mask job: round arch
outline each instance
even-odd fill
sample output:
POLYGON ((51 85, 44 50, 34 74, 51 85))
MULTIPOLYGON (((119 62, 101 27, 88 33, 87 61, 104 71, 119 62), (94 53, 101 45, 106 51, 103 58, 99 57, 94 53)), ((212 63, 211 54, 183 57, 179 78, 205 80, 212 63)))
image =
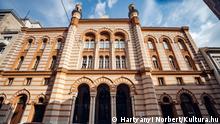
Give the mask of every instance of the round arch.
POLYGON ((94 82, 95 86, 96 84, 96 89, 97 89, 99 85, 103 84, 107 84, 109 86, 110 90, 114 90, 113 91, 115 90, 115 85, 112 80, 106 77, 99 77, 101 78, 97 78, 94 82))
POLYGON ((135 92, 135 86, 133 82, 129 79, 125 77, 122 77, 118 78, 114 80, 114 84, 116 85, 116 90, 118 85, 119 86, 121 84, 125 84, 129 86, 131 92, 135 92))
POLYGON ((110 37, 110 41, 114 40, 113 39, 113 31, 110 29, 105 27, 98 30, 98 40, 100 40, 100 36, 102 32, 107 32, 108 33, 110 37))
POLYGON ((168 41, 170 44, 173 43, 173 42, 170 37, 166 36, 167 35, 163 35, 159 38, 159 42, 162 43, 164 39, 165 40, 168 41))
POLYGON ((6 103, 4 102, 8 99, 7 98, 6 94, 2 93, 1 92, 0 97, 4 98, 3 99, 3 103, 6 103))
POLYGON ((164 92, 160 97, 159 102, 160 103, 164 103, 164 100, 163 102, 164 97, 167 97, 169 99, 169 103, 173 103, 174 102, 171 96, 164 92))
POLYGON ((117 33, 122 33, 125 37, 125 41, 128 41, 129 39, 129 34, 127 33, 128 32, 123 29, 118 28, 114 30, 113 35, 115 35, 117 33))
POLYGON ((213 98, 213 97, 208 94, 204 92, 201 96, 200 98, 202 103, 204 104, 205 103, 204 98, 204 97, 208 97, 211 101, 211 102, 215 104, 215 102, 213 98))
POLYGON ((37 95, 34 101, 34 103, 38 103, 39 102, 39 98, 43 98, 45 103, 46 102, 47 102, 48 99, 47 98, 45 94, 41 93, 40 95, 37 95))
POLYGON ((157 39, 153 36, 151 35, 147 35, 146 37, 145 35, 144 41, 147 42, 148 40, 149 39, 153 39, 151 41, 155 43, 158 43, 157 39))
POLYGON ((95 89, 95 84, 94 83, 90 78, 86 77, 81 77, 83 78, 80 78, 75 81, 74 82, 71 87, 70 92, 70 93, 77 92, 78 92, 78 86, 79 86, 84 83, 85 84, 87 84, 89 86, 90 90, 90 91, 94 91, 95 89))
POLYGON ((85 36, 87 33, 91 33, 95 35, 95 41, 99 40, 97 38, 98 34, 96 30, 94 29, 88 29, 84 31, 80 37, 80 41, 81 39, 83 41, 85 36))
POLYGON ((194 94, 190 91, 186 89, 183 88, 177 92, 176 98, 178 103, 180 104, 181 102, 180 96, 185 93, 186 94, 190 95, 192 99, 193 103, 198 103, 198 102, 194 94))
POLYGON ((178 35, 174 37, 174 42, 177 43, 179 39, 183 41, 185 43, 187 43, 187 40, 183 37, 178 35))
POLYGON ((30 93, 27 89, 24 89, 17 91, 12 97, 10 101, 12 101, 10 102, 14 104, 16 96, 17 98, 18 96, 23 94, 27 96, 26 104, 27 103, 29 103, 30 99, 30 93))

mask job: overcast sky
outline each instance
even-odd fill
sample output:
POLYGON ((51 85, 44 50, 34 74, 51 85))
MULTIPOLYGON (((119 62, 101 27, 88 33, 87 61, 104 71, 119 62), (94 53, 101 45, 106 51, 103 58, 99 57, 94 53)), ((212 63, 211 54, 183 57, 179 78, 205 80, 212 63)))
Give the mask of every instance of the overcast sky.
MULTIPOLYGON (((136 7, 139 11, 142 26, 189 26, 191 34, 196 43, 200 47, 213 46, 220 47, 220 22, 214 14, 202 0, 63 0, 64 5, 67 11, 69 19, 71 16, 71 12, 73 9, 75 4, 79 2, 83 5, 83 18, 98 18, 102 17, 115 18, 128 18, 128 5, 131 3, 135 3, 136 7)), ((14 9, 20 17, 24 18, 29 10, 30 10, 28 17, 32 19, 40 22, 44 27, 53 26, 57 27, 64 26, 68 26, 69 22, 61 3, 61 0, 0 0, 0 9, 14 9)))

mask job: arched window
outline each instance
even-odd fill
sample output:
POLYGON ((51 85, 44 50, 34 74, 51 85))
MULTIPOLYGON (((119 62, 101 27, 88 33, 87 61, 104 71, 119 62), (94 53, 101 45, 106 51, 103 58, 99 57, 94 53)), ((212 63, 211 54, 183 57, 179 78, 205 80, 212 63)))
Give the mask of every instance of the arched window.
POLYGON ((34 105, 34 115, 32 121, 33 122, 42 122, 43 120, 44 115, 46 107, 45 100, 43 97, 41 97, 38 99, 38 103, 34 105))
POLYGON ((16 69, 19 70, 20 69, 22 64, 24 60, 24 56, 21 56, 17 67, 16 69))
POLYGON ((188 117, 190 118, 194 116, 197 117, 201 117, 201 114, 198 106, 197 103, 194 103, 191 96, 188 94, 184 93, 180 95, 181 105, 182 110, 184 115, 184 117, 188 117))
POLYGON ((86 57, 88 56, 83 56, 82 64, 82 68, 86 68, 91 69, 93 68, 93 57, 92 56, 86 57))
POLYGON ((207 110, 210 117, 212 116, 213 118, 217 118, 218 116, 218 114, 214 105, 214 104, 208 96, 204 96, 203 98, 204 102, 204 104, 207 110))
POLYGON ((56 49, 60 50, 62 45, 62 39, 60 38, 58 38, 57 43, 57 48, 56 49))
POLYGON ((0 109, 1 109, 3 104, 4 98, 2 97, 0 97, 0 109))
POLYGON ((88 67, 89 69, 93 68, 93 57, 91 56, 89 56, 88 61, 88 67))
POLYGON ((85 38, 84 39, 85 41, 84 48, 89 49, 93 49, 95 46, 95 41, 94 43, 95 39, 95 34, 91 32, 89 32, 85 34, 85 38))
POLYGON ((99 59, 99 68, 101 68, 102 69, 104 65, 104 60, 103 56, 100 56, 99 59))
POLYGON ((186 46, 183 40, 179 39, 178 40, 178 45, 181 50, 187 50, 186 46))
POLYGON ((43 41, 42 45, 41 50, 44 50, 46 47, 47 42, 47 38, 44 38, 43 41))
POLYGON ((14 112, 10 123, 12 124, 16 124, 20 122, 21 119, 23 114, 26 107, 27 97, 27 95, 23 94, 22 94, 18 96, 17 103, 16 107, 14 112))
POLYGON ((124 33, 120 32, 116 32, 115 35, 115 48, 118 49, 124 49, 125 47, 125 37, 124 33))
POLYGON ((154 69, 159 69, 159 64, 156 56, 153 56, 152 59, 152 61, 154 69))
POLYGON ((87 68, 87 56, 83 56, 82 64, 82 68, 87 68))
POLYGON ((122 64, 121 68, 124 69, 126 68, 126 60, 125 56, 122 56, 121 59, 121 66, 122 64))
POLYGON ((40 62, 40 56, 37 56, 35 62, 34 66, 33 67, 34 70, 37 70, 37 68, 40 62))
POLYGON ((78 88, 78 93, 75 104, 74 114, 73 119, 73 123, 80 123, 87 124, 89 121, 90 101, 90 93, 89 86, 86 84, 81 84, 78 88))
POLYGON ((185 56, 185 61, 187 65, 188 69, 192 69, 193 68, 191 60, 189 56, 185 56))
POLYGON ((105 56, 105 68, 109 68, 110 60, 109 61, 109 56, 105 56))
MULTIPOLYGON (((121 84, 117 87, 116 102, 116 112, 117 118, 125 117, 126 118, 131 118, 132 116, 132 106, 131 102, 130 91, 129 87, 125 84, 121 84)), ((119 123, 123 123, 120 120, 122 119, 118 119, 117 123, 118 122, 119 123)))
POLYGON ((33 40, 34 39, 28 39, 28 42, 26 50, 29 50, 31 47, 33 40))
POLYGON ((152 38, 149 38, 147 44, 149 49, 151 49, 155 50, 155 46, 154 41, 152 38))
POLYGON ((95 124, 111 124, 111 105, 110 94, 110 90, 108 86, 109 85, 104 84, 100 84, 102 85, 99 85, 97 89, 96 104, 95 113, 96 111, 95 116, 95 124))
POLYGON ((170 66, 172 70, 177 70, 178 69, 175 61, 173 57, 171 56, 169 56, 169 60, 170 66))
POLYGON ((119 69, 121 67, 120 62, 120 56, 116 56, 116 68, 119 69))
POLYGON ((170 50, 170 45, 169 47, 168 41, 164 40, 163 39, 163 43, 164 49, 169 50, 170 50))
POLYGON ((52 59, 50 69, 53 70, 54 69, 56 65, 57 57, 56 56, 52 56, 52 59))
POLYGON ((168 96, 164 96, 162 100, 161 106, 162 114, 164 118, 168 118, 169 115, 170 118, 174 118, 175 114, 175 107, 173 103, 172 104, 172 100, 171 102, 168 96))

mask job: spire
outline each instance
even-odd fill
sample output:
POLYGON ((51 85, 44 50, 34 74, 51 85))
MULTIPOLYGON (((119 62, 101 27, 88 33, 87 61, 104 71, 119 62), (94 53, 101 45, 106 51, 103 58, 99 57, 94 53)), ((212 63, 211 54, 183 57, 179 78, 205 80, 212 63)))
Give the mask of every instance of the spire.
POLYGON ((71 25, 76 25, 77 27, 80 17, 81 19, 82 12, 82 8, 81 4, 77 3, 79 4, 76 4, 74 10, 72 12, 71 25))
POLYGON ((130 4, 128 8, 129 10, 128 16, 132 23, 136 24, 140 24, 138 16, 139 14, 138 10, 136 9, 134 4, 130 4))

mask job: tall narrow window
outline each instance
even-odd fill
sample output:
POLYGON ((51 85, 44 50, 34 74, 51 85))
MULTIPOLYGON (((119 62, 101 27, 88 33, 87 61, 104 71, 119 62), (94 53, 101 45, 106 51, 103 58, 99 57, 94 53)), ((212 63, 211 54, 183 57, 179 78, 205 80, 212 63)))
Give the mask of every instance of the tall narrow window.
MULTIPOLYGON (((128 85, 124 84, 120 84, 117 88, 116 101, 116 112, 117 118, 130 118, 132 117, 132 106, 130 94, 130 90, 128 85)), ((118 123, 123 123, 123 121, 121 122, 121 119, 118 119, 117 123, 118 121, 118 123)))
POLYGON ((44 80, 43 84, 45 85, 49 85, 50 81, 50 78, 44 78, 44 80))
POLYGON ((40 97, 37 104, 34 105, 34 114, 32 122, 42 122, 43 120, 44 115, 46 107, 45 100, 43 97, 40 97))
POLYGON ((14 78, 8 78, 8 85, 12 85, 14 80, 14 78))
POLYGON ((154 49, 154 47, 152 41, 148 41, 148 48, 150 49, 154 49))
POLYGON ((159 69, 159 66, 158 61, 156 56, 153 56, 152 59, 152 61, 154 69, 159 69))
POLYGON ((57 42, 57 49, 60 50, 62 45, 62 39, 60 37, 57 42))
POLYGON ((20 69, 23 62, 24 61, 24 57, 22 56, 21 55, 17 68, 18 71, 20 69))
POLYGON ((75 104, 75 107, 73 119, 73 123, 76 123, 87 124, 89 121, 90 101, 90 95, 89 86, 86 84, 81 84, 78 88, 78 93, 75 104))
POLYGON ((192 70, 190 69, 192 69, 192 65, 191 60, 189 57, 190 56, 185 56, 185 61, 187 65, 188 69, 192 70))
POLYGON ((180 85, 184 85, 184 83, 182 77, 177 77, 176 80, 177 80, 177 84, 180 85))
POLYGON ((164 40, 163 43, 164 49, 169 50, 170 49, 168 44, 167 41, 164 40))
POLYGON ((22 94, 18 96, 18 101, 16 105, 15 104, 16 107, 12 116, 10 124, 18 124, 21 120, 23 114, 26 107, 27 97, 28 99, 27 95, 23 94, 22 94))
POLYGON ((158 77, 158 84, 162 86, 163 85, 165 85, 165 82, 163 77, 158 77))
POLYGON ((28 43, 26 50, 29 50, 31 47, 33 40, 34 39, 30 39, 29 38, 28 43))
POLYGON ((52 59, 50 69, 53 70, 55 69, 57 59, 56 56, 53 56, 52 59))
POLYGON ((86 68, 87 66, 87 56, 83 56, 82 67, 82 68, 86 68))
POLYGON ((89 56, 88 63, 88 68, 91 68, 89 69, 93 68, 93 57, 91 56, 89 56))
POLYGON ((42 45, 41 50, 44 50, 46 48, 47 40, 48 39, 44 38, 43 41, 42 45))
POLYGON ((116 68, 120 69, 119 68, 121 67, 120 62, 120 57, 118 56, 116 56, 116 68))
MULTIPOLYGON (((171 118, 174 118, 174 113, 175 109, 173 104, 167 96, 164 96, 162 100, 161 106, 162 114, 164 118, 169 118, 167 117, 171 118)), ((165 123, 167 123, 166 121, 165 123)))
POLYGON ((3 43, 0 43, 0 54, 2 54, 4 52, 5 48, 7 45, 3 43))
POLYGON ((121 68, 125 69, 126 67, 126 60, 125 56, 122 56, 121 59, 121 63, 122 67, 121 68))
POLYGON ((3 104, 4 98, 2 97, 0 97, 0 109, 1 109, 3 104))
POLYGON ((33 69, 36 70, 37 70, 37 68, 39 64, 40 60, 40 56, 37 56, 35 62, 33 69))
POLYGON ((183 43, 185 42, 179 39, 178 41, 178 45, 181 50, 186 50, 186 45, 183 43))
POLYGON ((176 64, 174 58, 171 56, 169 56, 169 62, 172 70, 177 70, 176 64))
POLYGON ((199 109, 198 104, 193 102, 192 98, 189 94, 183 93, 183 95, 182 93, 180 97, 181 103, 181 107, 185 118, 186 117, 192 118, 193 116, 199 118, 197 117, 202 117, 201 114, 200 110, 199 109))
POLYGON ((203 98, 205 106, 207 110, 210 117, 217 118, 218 116, 218 114, 214 105, 213 101, 211 101, 211 100, 208 96, 204 96, 203 98))
POLYGON ((105 56, 105 68, 109 68, 109 67, 110 61, 109 63, 110 59, 109 61, 109 56, 105 56))
POLYGON ((26 85, 29 86, 31 84, 32 78, 27 78, 26 81, 26 85))
POLYGON ((99 68, 103 69, 101 68, 103 68, 104 60, 103 56, 100 56, 99 59, 99 68))
POLYGON ((125 48, 125 43, 122 39, 120 42, 120 48, 125 48))

